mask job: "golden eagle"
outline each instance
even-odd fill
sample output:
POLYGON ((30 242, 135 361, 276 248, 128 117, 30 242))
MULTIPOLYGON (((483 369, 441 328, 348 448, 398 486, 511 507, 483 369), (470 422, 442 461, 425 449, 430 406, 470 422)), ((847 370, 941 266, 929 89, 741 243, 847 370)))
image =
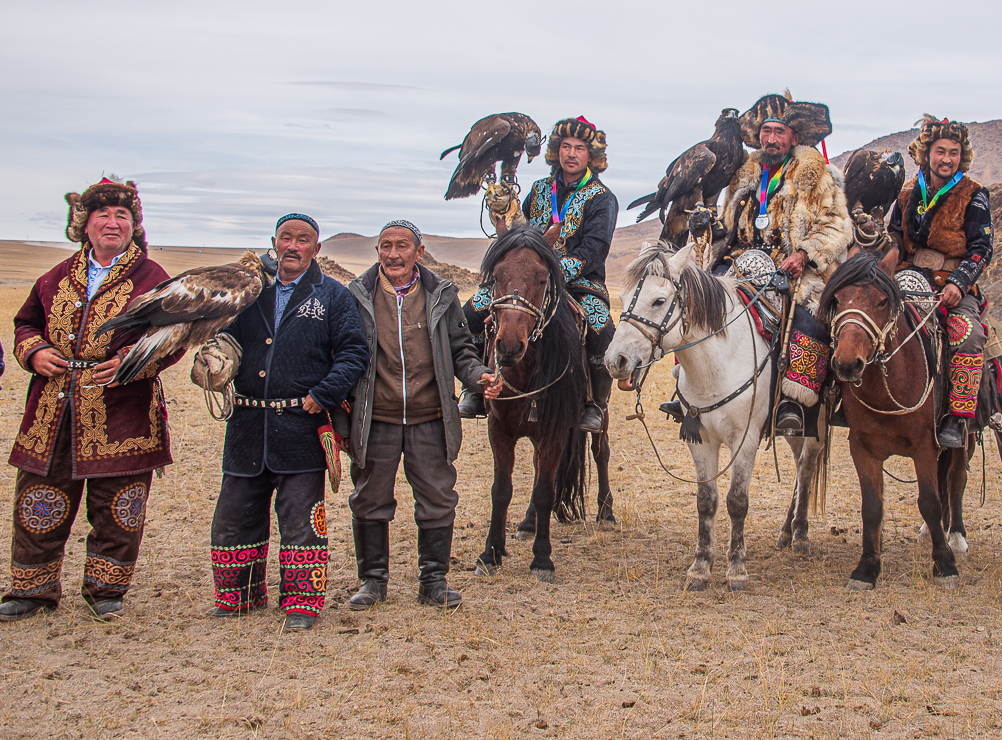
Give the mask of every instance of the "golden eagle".
POLYGON ((492 183, 496 182, 495 164, 500 161, 502 182, 515 183, 515 173, 523 151, 527 154, 528 162, 539 155, 543 138, 538 125, 528 116, 515 112, 490 115, 476 122, 461 143, 442 152, 440 159, 459 148, 459 164, 452 176, 445 196, 446 200, 468 197, 478 192, 485 181, 492 183))
POLYGON ((100 327, 99 334, 120 329, 145 329, 145 334, 134 344, 118 368, 113 381, 120 384, 128 383, 141 373, 148 364, 178 350, 203 344, 232 323, 241 312, 253 304, 265 286, 270 284, 277 273, 277 262, 268 255, 263 260, 248 250, 237 263, 194 268, 164 282, 134 300, 122 314, 107 321, 100 327))
POLYGON ((669 165, 657 191, 636 200, 628 206, 627 211, 643 204, 648 204, 637 219, 638 224, 659 209, 663 227, 661 239, 682 246, 688 238, 688 212, 700 204, 715 208, 719 195, 748 156, 743 147, 738 110, 725 107, 717 119, 713 136, 685 151, 669 165))
POLYGON ((898 196, 905 180, 905 164, 902 154, 898 152, 879 154, 869 149, 858 149, 851 154, 844 168, 846 201, 850 212, 858 208, 870 216, 882 220, 898 196))

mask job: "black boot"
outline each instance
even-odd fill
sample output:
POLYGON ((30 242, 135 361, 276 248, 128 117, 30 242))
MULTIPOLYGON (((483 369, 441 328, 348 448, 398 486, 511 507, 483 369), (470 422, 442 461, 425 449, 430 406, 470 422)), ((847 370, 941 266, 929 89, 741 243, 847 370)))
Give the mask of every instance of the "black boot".
POLYGON ((486 418, 486 412, 484 400, 484 396, 478 393, 465 390, 464 391, 458 405, 460 418, 486 418))
POLYGON ((418 602, 449 608, 458 607, 462 602, 462 596, 448 585, 445 575, 449 572, 453 531, 453 525, 445 527, 418 530, 418 544, 419 579, 418 602))
POLYGON ((353 519, 352 524, 358 573, 361 584, 359 589, 350 599, 348 605, 350 610, 365 610, 386 599, 388 576, 389 544, 388 536, 389 522, 353 519))
POLYGON ((780 402, 777 411, 775 428, 776 434, 787 436, 804 436, 804 411, 801 405, 797 402, 787 398, 783 398, 780 402))
POLYGON ((0 605, 0 621, 17 621, 29 618, 39 612, 48 610, 44 603, 30 599, 22 598, 13 598, 0 605))
POLYGON ((585 405, 584 412, 579 423, 578 429, 585 432, 600 433, 604 430, 604 418, 612 387, 612 378, 603 364, 597 365, 589 363, 589 370, 592 400, 585 405))
POLYGON ((967 441, 968 431, 966 418, 950 414, 946 417, 942 423, 937 436, 937 440, 940 446, 946 448, 965 448, 967 441))
POLYGON ((661 412, 666 414, 666 418, 672 419, 677 423, 681 423, 683 420, 685 415, 681 401, 677 400, 660 403, 659 409, 661 412))
POLYGON ((828 427, 848 427, 848 422, 844 410, 843 404, 840 402, 836 408, 832 413, 828 420, 828 427))

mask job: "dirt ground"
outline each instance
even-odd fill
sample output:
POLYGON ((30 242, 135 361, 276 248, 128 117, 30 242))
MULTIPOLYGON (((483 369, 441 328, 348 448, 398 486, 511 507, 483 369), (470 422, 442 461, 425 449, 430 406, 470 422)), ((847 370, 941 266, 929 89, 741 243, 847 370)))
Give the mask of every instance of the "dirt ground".
MULTIPOLYGON (((183 362, 165 374, 175 463, 153 487, 143 547, 125 617, 110 625, 90 620, 79 597, 86 521, 78 519, 67 549, 63 604, 56 612, 0 627, 0 738, 253 738, 922 738, 1002 737, 1002 531, 1000 461, 993 442, 987 448, 987 502, 980 508, 981 453, 973 460, 966 512, 971 551, 957 591, 945 592, 932 585, 929 547, 915 543, 919 524, 915 486, 887 480, 884 570, 875 592, 848 593, 844 586, 860 552, 858 483, 841 429, 833 445, 826 520, 811 521, 812 557, 799 558, 773 547, 792 491, 793 466, 787 447, 779 446, 783 483, 777 483, 770 452, 761 451, 752 488, 747 538, 751 587, 743 593, 728 593, 719 564, 713 588, 698 594, 680 590, 694 551, 696 520, 694 486, 672 482, 659 468, 637 422, 626 422, 634 398, 616 390, 612 406, 612 479, 618 528, 604 531, 590 522, 554 527, 555 585, 542 585, 529 576, 530 545, 511 539, 505 567, 497 576, 478 580, 471 571, 486 537, 492 467, 485 423, 468 420, 458 470, 460 499, 451 583, 464 594, 464 606, 451 615, 416 604, 416 531, 403 478, 398 478, 399 517, 392 527, 390 599, 368 613, 349 613, 344 604, 356 585, 347 498, 350 482, 328 497, 331 558, 329 604, 312 633, 285 634, 276 608, 230 621, 205 618, 212 601, 208 533, 218 487, 223 426, 210 418, 183 362)), ((13 361, 11 318, 29 288, 0 287, 0 336, 9 359, 0 399, 0 453, 7 455, 18 427, 28 377, 13 361)), ((650 413, 662 453, 678 475, 692 476, 691 460, 675 426, 650 413)), ((0 542, 9 542, 14 468, 0 466, 0 542)), ((512 522, 520 519, 531 481, 529 449, 522 449, 512 522)), ((664 362, 654 372, 644 399, 649 410, 670 393, 671 380, 664 362)), ((913 473, 909 460, 891 460, 887 468, 904 479, 913 473)), ((726 549, 728 524, 722 503, 717 548, 726 549)), ((0 587, 7 588, 9 558, 0 556, 0 587)), ((277 594, 277 567, 272 562, 268 586, 277 594)))

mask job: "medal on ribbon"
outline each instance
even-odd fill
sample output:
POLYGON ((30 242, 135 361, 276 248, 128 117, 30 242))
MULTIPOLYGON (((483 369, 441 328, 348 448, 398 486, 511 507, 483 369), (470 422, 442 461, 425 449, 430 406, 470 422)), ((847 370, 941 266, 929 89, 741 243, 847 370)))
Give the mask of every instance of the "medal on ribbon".
POLYGON ((557 203, 557 177, 554 177, 553 183, 551 189, 551 211, 553 224, 561 223, 564 219, 567 210, 570 204, 579 191, 587 184, 591 177, 591 173, 590 168, 586 168, 585 174, 580 180, 574 191, 566 200, 562 208, 558 210, 557 203))
POLYGON ((769 168, 763 164, 759 201, 760 204, 758 216, 754 219, 754 224, 757 230, 762 231, 770 227, 771 220, 767 212, 768 200, 778 187, 783 174, 791 158, 788 154, 779 170, 769 179, 769 168))
POLYGON ((931 201, 928 200, 928 193, 926 180, 922 170, 920 167, 917 177, 921 192, 922 201, 917 207, 918 215, 922 216, 935 205, 939 198, 951 189, 964 177, 964 173, 958 170, 951 180, 936 192, 931 201))

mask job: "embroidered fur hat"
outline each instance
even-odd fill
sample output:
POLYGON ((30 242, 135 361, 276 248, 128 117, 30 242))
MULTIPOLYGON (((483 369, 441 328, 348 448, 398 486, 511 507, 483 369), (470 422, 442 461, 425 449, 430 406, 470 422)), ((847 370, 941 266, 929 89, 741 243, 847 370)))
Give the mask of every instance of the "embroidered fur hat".
POLYGON ((100 182, 88 188, 83 194, 67 193, 65 199, 69 206, 66 235, 70 241, 83 243, 87 240, 86 227, 90 214, 100 208, 111 206, 123 206, 131 212, 133 221, 133 232, 132 239, 142 251, 146 252, 147 245, 142 222, 142 211, 141 204, 135 184, 131 180, 123 184, 107 178, 103 178, 100 182))
POLYGON ((833 131, 828 107, 822 104, 791 100, 792 96, 788 89, 784 95, 770 94, 763 97, 740 117, 743 142, 752 149, 760 149, 759 131, 766 121, 776 121, 785 125, 794 130, 799 136, 800 144, 811 147, 815 146, 833 131))
POLYGON ((582 116, 575 119, 570 118, 559 121, 555 124, 548 140, 545 160, 555 171, 559 166, 559 150, 562 140, 568 137, 580 139, 589 146, 589 167, 597 175, 607 170, 606 149, 606 135, 582 116))
POLYGON ((961 145, 961 160, 959 168, 960 172, 968 172, 972 163, 974 152, 969 140, 969 133, 967 127, 959 122, 951 121, 945 118, 940 120, 929 114, 925 114, 915 123, 920 127, 919 136, 909 144, 909 153, 919 167, 927 167, 929 149, 936 140, 947 139, 955 141, 961 145))

